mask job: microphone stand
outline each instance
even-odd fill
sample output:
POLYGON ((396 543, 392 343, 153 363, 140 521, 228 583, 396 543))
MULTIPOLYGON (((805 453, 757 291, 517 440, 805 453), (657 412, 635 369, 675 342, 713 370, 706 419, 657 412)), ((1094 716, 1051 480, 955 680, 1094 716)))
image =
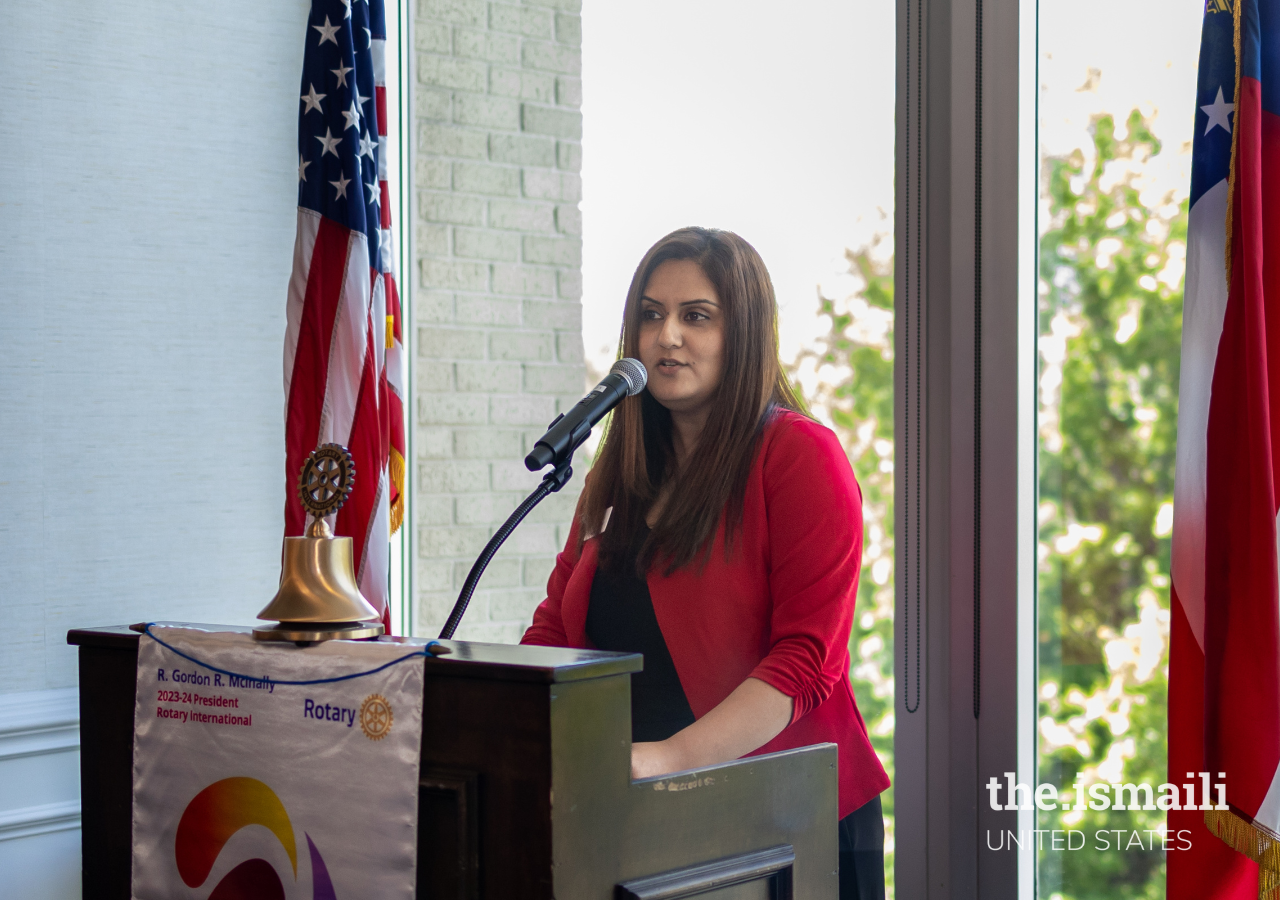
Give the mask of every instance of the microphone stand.
POLYGON ((572 447, 564 458, 555 460, 553 469, 545 475, 538 487, 522 502, 490 539, 471 568, 456 602, 437 639, 444 640, 451 639, 465 613, 477 585, 487 566, 503 543, 535 506, 552 493, 557 492, 569 481, 573 473, 571 465, 573 451, 572 447))

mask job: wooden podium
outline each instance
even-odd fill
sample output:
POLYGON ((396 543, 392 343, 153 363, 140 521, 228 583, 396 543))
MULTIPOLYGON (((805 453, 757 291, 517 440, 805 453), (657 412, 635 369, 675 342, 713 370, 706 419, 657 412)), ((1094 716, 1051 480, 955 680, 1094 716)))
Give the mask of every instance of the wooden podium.
MULTIPOLYGON (((824 744, 641 781, 630 780, 630 674, 643 667, 638 654, 443 641, 452 653, 425 659, 422 761, 419 783, 418 898, 515 900, 553 898, 561 900, 782 898, 833 899, 838 895, 836 745, 824 744)), ((139 635, 124 626, 71 630, 67 641, 79 647, 84 898, 130 897, 133 717, 139 635)), ((416 647, 428 643, 421 639, 383 638, 416 647)), ((197 625, 206 630, 249 631, 244 628, 197 625)))

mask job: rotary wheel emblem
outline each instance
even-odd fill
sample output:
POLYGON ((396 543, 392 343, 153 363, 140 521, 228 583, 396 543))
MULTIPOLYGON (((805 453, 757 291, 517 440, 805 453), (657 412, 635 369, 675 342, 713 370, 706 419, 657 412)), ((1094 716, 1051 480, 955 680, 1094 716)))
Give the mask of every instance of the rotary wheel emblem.
POLYGON ((381 740, 391 731, 394 719, 391 707, 387 700, 381 694, 372 694, 365 698, 361 706, 359 718, 362 730, 367 738, 374 741, 381 740))
POLYGON ((318 448, 308 456, 302 468, 299 483, 299 492, 302 505, 317 520, 337 512, 349 496, 354 485, 355 467, 351 454, 339 444, 327 443, 318 448))

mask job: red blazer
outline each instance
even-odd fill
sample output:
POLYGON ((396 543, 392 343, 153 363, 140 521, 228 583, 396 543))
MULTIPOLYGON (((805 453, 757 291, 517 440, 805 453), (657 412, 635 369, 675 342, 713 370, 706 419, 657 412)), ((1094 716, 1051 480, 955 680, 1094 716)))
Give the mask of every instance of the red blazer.
MULTIPOLYGON (((839 814, 845 816, 889 787, 889 780, 870 742, 849 681, 849 642, 862 555, 861 493, 841 444, 829 429, 796 413, 782 411, 767 425, 746 486, 742 528, 736 536, 732 561, 725 561, 723 520, 704 569, 695 562, 667 576, 655 565, 646 577, 655 613, 694 715, 699 718, 719 704, 748 676, 762 680, 794 699, 793 722, 753 755, 832 741, 839 746, 839 814)), ((542 602, 522 643, 588 648, 585 624, 597 559, 596 538, 588 539, 578 555, 576 518, 565 548, 558 558, 542 602)))

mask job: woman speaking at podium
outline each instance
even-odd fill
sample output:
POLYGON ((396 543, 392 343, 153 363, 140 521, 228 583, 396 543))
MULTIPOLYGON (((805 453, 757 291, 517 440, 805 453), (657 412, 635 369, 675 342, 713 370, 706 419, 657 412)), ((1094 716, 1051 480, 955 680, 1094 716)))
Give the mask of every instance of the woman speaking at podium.
POLYGON ((686 227, 663 238, 648 251, 635 273, 626 299, 621 340, 623 355, 639 359, 648 371, 648 388, 615 409, 575 513, 574 525, 523 643, 643 653, 644 671, 632 677, 633 777, 643 778, 821 742, 838 744, 840 898, 883 898, 883 825, 879 795, 890 782, 871 746, 850 685, 848 647, 862 555, 861 494, 842 446, 830 430, 806 417, 778 361, 776 301, 767 268, 753 247, 732 232, 686 227))

